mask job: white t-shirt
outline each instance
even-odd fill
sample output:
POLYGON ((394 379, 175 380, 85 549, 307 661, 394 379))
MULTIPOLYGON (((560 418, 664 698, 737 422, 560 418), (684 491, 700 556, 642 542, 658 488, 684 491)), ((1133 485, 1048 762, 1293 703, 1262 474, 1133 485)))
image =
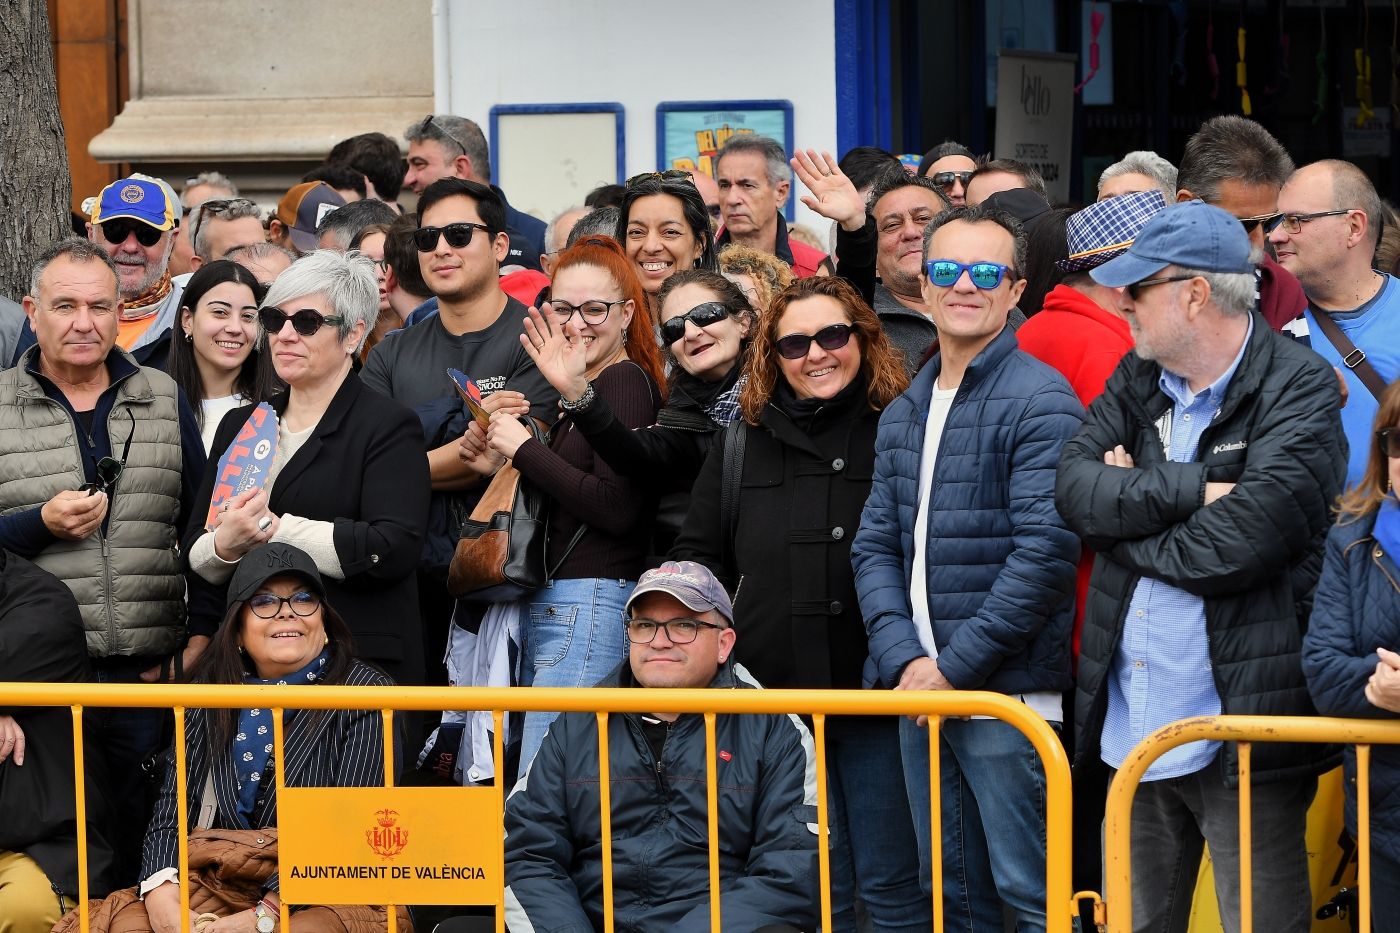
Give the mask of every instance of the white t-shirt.
POLYGON ((211 450, 215 435, 222 419, 230 411, 246 404, 246 399, 240 394, 236 393, 225 397, 204 399, 201 404, 203 417, 202 438, 206 455, 216 459, 224 454, 222 450, 214 454, 211 450))
MULTIPOLYGON (((921 644, 929 658, 938 659, 938 650, 933 633, 929 608, 926 551, 932 482, 942 435, 957 391, 956 387, 948 390, 940 389, 935 381, 930 404, 918 477, 918 505, 913 535, 914 546, 911 580, 911 615, 921 644)), ((1062 694, 1053 690, 1015 695, 1048 722, 1063 722, 1062 694)), ((995 717, 974 716, 973 719, 990 719, 995 717)))

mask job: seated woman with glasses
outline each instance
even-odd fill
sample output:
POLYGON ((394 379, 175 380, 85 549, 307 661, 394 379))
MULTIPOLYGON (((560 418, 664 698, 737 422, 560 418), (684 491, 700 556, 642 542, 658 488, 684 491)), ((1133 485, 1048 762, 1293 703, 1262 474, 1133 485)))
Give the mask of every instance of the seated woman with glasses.
MULTIPOLYGON (((1362 480, 1341 496, 1339 520, 1328 536, 1323 566, 1303 647, 1303 667, 1315 705, 1320 715, 1393 720, 1400 716, 1400 505, 1396 491, 1400 486, 1400 382, 1395 382, 1384 392, 1375 422, 1375 432, 1362 480)), ((1372 747, 1370 776, 1371 888, 1372 917, 1381 918, 1400 916, 1400 746, 1379 744, 1372 747)), ((1357 838, 1357 774, 1355 748, 1348 745, 1344 757, 1346 822, 1353 839, 1357 838)), ((1377 919, 1377 930, 1391 921, 1377 919)))
MULTIPOLYGON (((718 273, 694 269, 677 272, 665 281, 656 297, 661 319, 661 342, 672 368, 666 403, 658 412, 654 423, 637 429, 623 422, 603 397, 596 395, 593 403, 573 413, 572 421, 596 454, 621 476, 645 485, 650 492, 665 496, 657 513, 658 531, 669 530, 657 552, 665 554, 676 534, 689 503, 691 489, 715 433, 738 417, 738 398, 743 386, 742 371, 755 314, 737 287, 718 273)), ((524 341, 538 368, 565 401, 576 402, 589 391, 585 360, 578 356, 544 355, 535 350, 528 333, 524 341)))
POLYGON ((429 481, 419 420, 404 406, 363 386, 351 363, 375 321, 379 293, 369 259, 319 250, 301 258, 278 277, 263 302, 258 321, 277 375, 289 388, 270 399, 277 416, 277 443, 268 460, 266 483, 227 499, 206 531, 206 519, 217 482, 218 461, 252 413, 251 405, 232 410, 220 423, 184 546, 192 568, 209 583, 225 584, 246 552, 270 541, 293 544, 311 555, 356 639, 362 657, 379 665, 400 683, 421 684, 424 673, 421 629, 403 622, 417 617, 416 567, 421 552, 429 498, 429 481))
MULTIPOLYGON (((573 417, 603 400, 626 429, 653 424, 662 402, 663 363, 644 307, 644 292, 620 246, 610 238, 590 235, 563 252, 556 263, 551 299, 542 313, 531 309, 521 340, 543 371, 581 372, 585 389, 559 404, 564 414, 551 431, 548 447, 537 441, 517 418, 524 406, 505 407, 493 413, 486 431, 473 421, 462 440, 462 457, 477 473, 490 474, 507 459, 551 501, 546 553, 550 582, 528 599, 522 611, 523 649, 521 684, 556 687, 593 687, 626 657, 626 641, 620 620, 626 600, 644 568, 651 536, 651 506, 644 484, 625 478, 598 457, 587 438, 574 429, 573 417)), ((527 713, 523 729, 520 769, 527 768, 556 714, 527 713)))
MULTIPOLYGON (((694 486, 690 511, 669 558, 703 562, 734 591, 735 628, 742 633, 737 659, 766 688, 860 689, 868 644, 855 590, 850 547, 872 484, 877 426, 881 412, 907 385, 902 355, 889 343, 874 312, 844 279, 809 276, 779 293, 756 329, 740 400, 741 421, 715 440, 694 486), (727 515, 726 460, 739 461, 727 515)), ((902 776, 897 722, 889 717, 858 719, 830 719, 827 729, 827 776, 831 805, 834 930, 855 930, 854 900, 864 900, 877 930, 927 928, 931 923, 931 903, 921 892, 915 837, 902 776)))
POLYGON ((171 342, 167 369, 195 410, 207 455, 222 417, 234 408, 263 401, 270 397, 277 383, 268 354, 257 349, 258 301, 264 290, 250 270, 230 260, 217 260, 206 264, 193 274, 182 293, 179 325, 183 335, 171 342))
MULTIPOLYGON (((328 589, 310 555, 287 544, 275 543, 256 547, 243 557, 228 586, 226 613, 217 635, 190 675, 193 682, 209 684, 393 686, 393 680, 356 658, 352 634, 328 597, 328 589)), ((253 830, 277 827, 277 806, 272 709, 190 709, 187 713, 186 740, 187 817, 189 829, 253 830)), ((364 787, 384 784, 383 722, 377 710, 288 710, 283 713, 285 786, 291 787, 364 787)), ((145 839, 140 886, 150 930, 186 930, 194 916, 181 923, 178 866, 178 800, 175 749, 171 747, 161 792, 145 839)), ((255 930, 263 916, 275 918, 279 905, 276 860, 249 863, 241 884, 204 884, 197 867, 211 860, 196 845, 190 853, 191 871, 196 873, 188 895, 192 914, 214 913, 220 916, 219 929, 255 930), (261 887, 256 895, 240 892, 261 887)), ((343 923, 386 921, 383 908, 313 907, 294 914, 300 922, 343 923)), ((143 910, 139 902, 122 909, 110 928, 124 929, 128 913, 143 910)), ((225 872, 239 871, 231 856, 225 872)))
POLYGON ((627 180, 624 190, 615 240, 622 244, 654 314, 657 307, 656 298, 663 282, 675 273, 694 268, 714 271, 716 267, 714 240, 705 203, 687 171, 670 170, 640 174, 627 180))

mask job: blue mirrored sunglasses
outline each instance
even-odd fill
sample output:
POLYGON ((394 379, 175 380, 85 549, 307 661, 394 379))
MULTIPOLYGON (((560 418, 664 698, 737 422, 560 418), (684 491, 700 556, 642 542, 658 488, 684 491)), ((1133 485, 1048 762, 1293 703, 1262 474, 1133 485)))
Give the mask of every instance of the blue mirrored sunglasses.
POLYGON ((995 289, 1001 284, 1010 267, 987 261, 965 264, 949 259, 931 259, 926 262, 926 272, 931 283, 939 287, 952 287, 961 277, 966 270, 974 287, 986 290, 995 289))

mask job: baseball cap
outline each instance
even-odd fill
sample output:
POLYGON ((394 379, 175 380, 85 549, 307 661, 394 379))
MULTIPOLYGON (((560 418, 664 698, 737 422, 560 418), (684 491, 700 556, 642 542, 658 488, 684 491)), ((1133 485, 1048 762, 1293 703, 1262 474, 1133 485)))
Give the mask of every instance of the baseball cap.
POLYGON ((104 187, 92 204, 90 216, 93 223, 98 224, 118 218, 132 218, 143 222, 160 231, 172 230, 176 225, 181 212, 177 208, 178 201, 173 201, 160 181, 148 176, 133 175, 113 182, 104 187))
POLYGON ((254 595, 267 580, 281 575, 292 574, 302 577, 319 596, 325 597, 324 585, 314 562, 305 552, 293 546, 278 541, 258 546, 251 550, 240 559, 227 589, 226 606, 245 601, 254 595))
POLYGON ((643 573, 628 600, 625 609, 629 610, 638 598, 648 593, 664 593, 676 599, 693 611, 701 612, 717 610, 732 627, 734 622, 731 600, 724 588, 706 566, 692 561, 669 561, 656 568, 643 573))
POLYGON ((1064 272, 1082 272, 1104 264, 1121 255, 1130 247, 1144 226, 1167 205, 1161 190, 1153 189, 1110 198, 1091 204, 1070 216, 1066 222, 1067 258, 1056 261, 1057 266, 1064 272))
POLYGON ((1156 213, 1138 233, 1132 245, 1118 257, 1093 269, 1090 274, 1096 283, 1109 287, 1123 287, 1145 279, 1171 265, 1201 271, 1225 273, 1252 273, 1255 267, 1250 259, 1252 251, 1249 237, 1237 218, 1220 208, 1195 200, 1174 204, 1156 213))
POLYGON ((344 200, 333 188, 321 181, 301 183, 289 189, 279 202, 275 214, 278 220, 287 228, 293 244, 301 251, 310 251, 316 249, 318 240, 316 230, 325 215, 345 204, 344 200))

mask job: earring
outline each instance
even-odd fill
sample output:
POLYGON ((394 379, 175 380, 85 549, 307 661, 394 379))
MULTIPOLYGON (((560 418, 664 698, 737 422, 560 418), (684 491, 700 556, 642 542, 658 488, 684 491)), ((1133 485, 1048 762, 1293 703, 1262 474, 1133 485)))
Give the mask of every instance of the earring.
POLYGON ((243 645, 240 641, 238 644, 238 651, 241 655, 246 653, 243 645))
POLYGON ((329 640, 328 635, 323 636, 324 640, 323 641, 323 647, 328 646, 329 642, 329 640))
POLYGON ((184 332, 184 338, 187 343, 192 343, 192 333, 188 332, 184 332))

